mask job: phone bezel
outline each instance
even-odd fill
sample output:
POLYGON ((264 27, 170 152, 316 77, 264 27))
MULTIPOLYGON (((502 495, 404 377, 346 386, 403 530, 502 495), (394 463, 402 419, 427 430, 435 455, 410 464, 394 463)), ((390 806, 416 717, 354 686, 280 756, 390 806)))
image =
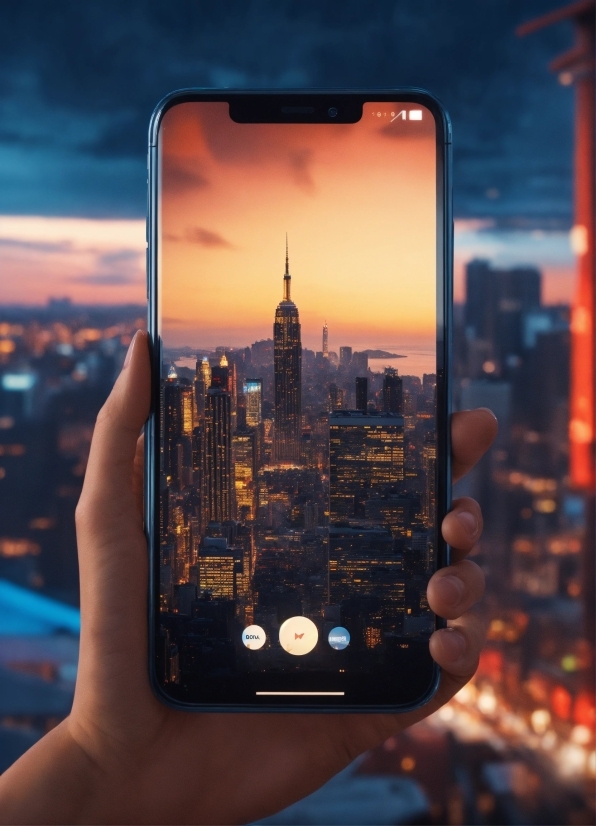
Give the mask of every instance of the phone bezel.
MULTIPOLYGON (((342 102, 351 107, 350 112, 366 102, 388 103, 393 102, 418 103, 431 110, 436 124, 437 175, 437 446, 437 520, 439 524, 451 505, 451 445, 449 424, 451 415, 451 348, 453 269, 453 241, 451 163, 451 124, 448 114, 438 99, 425 90, 414 88, 393 88, 369 90, 340 90, 328 89, 306 90, 244 90, 191 88, 172 92, 162 99, 154 110, 149 127, 147 233, 147 276, 148 326, 152 367, 151 411, 145 429, 145 525, 149 554, 148 632, 149 673, 152 689, 161 702, 179 710, 225 712, 390 713, 411 711, 426 704, 438 690, 441 669, 432 660, 432 678, 425 691, 408 703, 382 704, 331 705, 322 702, 304 703, 285 702, 257 703, 202 703, 184 702, 169 695, 158 680, 156 669, 156 642, 159 619, 159 511, 157 497, 159 489, 158 441, 159 380, 161 369, 161 346, 158 337, 158 143, 160 125, 166 112, 175 105, 191 102, 228 102, 232 106, 240 103, 244 109, 263 113, 284 101, 290 106, 313 107, 317 113, 334 104, 342 112, 342 102)), ((308 119, 314 113, 308 113, 302 118, 287 118, 283 120, 251 120, 242 122, 314 123, 351 122, 355 120, 308 119)), ((449 564, 450 554, 448 545, 442 541, 438 531, 437 568, 449 564)), ((436 628, 444 627, 446 622, 437 616, 436 628)))

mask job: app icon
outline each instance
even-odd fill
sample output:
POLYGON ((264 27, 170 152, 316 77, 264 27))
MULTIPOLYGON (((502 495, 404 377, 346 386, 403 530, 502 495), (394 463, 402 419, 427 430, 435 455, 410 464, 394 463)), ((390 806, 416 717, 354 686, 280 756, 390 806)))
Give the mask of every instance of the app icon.
POLYGON ((334 628, 329 632, 328 639, 330 646, 336 650, 343 650, 350 644, 350 634, 346 628, 339 626, 334 628))
POLYGON ((246 628, 245 628, 242 634, 242 643, 248 648, 252 650, 260 649, 265 643, 266 639, 266 633, 260 626, 252 625, 246 628))
POLYGON ((318 631, 314 622, 307 618, 302 616, 296 616, 288 619, 280 626, 279 637, 280 643, 286 652, 295 655, 303 655, 308 653, 313 650, 317 643, 318 639, 318 631))

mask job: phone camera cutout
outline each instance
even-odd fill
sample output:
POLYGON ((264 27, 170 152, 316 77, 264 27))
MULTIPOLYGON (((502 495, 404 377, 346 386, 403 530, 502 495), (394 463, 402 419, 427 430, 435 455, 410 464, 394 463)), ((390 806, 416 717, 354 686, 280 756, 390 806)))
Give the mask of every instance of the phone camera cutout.
POLYGON ((329 117, 333 118, 337 117, 338 113, 338 109, 335 107, 331 107, 328 109, 328 113, 329 117))

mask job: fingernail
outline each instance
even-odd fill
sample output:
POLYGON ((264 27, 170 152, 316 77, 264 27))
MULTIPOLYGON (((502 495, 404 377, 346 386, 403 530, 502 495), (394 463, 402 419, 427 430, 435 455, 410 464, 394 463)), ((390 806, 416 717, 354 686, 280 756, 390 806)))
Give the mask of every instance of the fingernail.
POLYGON ((459 659, 464 654, 466 647, 466 641, 463 635, 453 627, 447 627, 444 631, 449 632, 442 635, 442 642, 448 659, 455 661, 459 659))
POLYGON ((489 413, 496 422, 498 422, 497 416, 495 414, 490 408, 485 407, 481 407, 476 409, 489 413))
POLYGON ((464 590, 464 583, 460 578, 454 575, 446 575, 441 578, 437 584, 440 592, 441 599, 449 605, 454 605, 458 604, 463 596, 464 590))
POLYGON ((132 354, 135 342, 139 332, 137 329, 129 345, 123 365, 124 370, 128 365, 132 356, 132 354))
POLYGON ((457 517, 460 523, 468 534, 472 537, 476 536, 479 527, 477 517, 470 512, 464 511, 457 512, 457 517))

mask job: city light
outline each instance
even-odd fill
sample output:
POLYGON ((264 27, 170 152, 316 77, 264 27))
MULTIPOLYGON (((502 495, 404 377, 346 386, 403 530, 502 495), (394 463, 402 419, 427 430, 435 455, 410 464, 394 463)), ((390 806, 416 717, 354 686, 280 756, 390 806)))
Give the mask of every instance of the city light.
POLYGON ((548 710, 544 709, 535 709, 531 715, 531 722, 533 730, 540 735, 545 733, 548 729, 551 722, 551 716, 548 710))

